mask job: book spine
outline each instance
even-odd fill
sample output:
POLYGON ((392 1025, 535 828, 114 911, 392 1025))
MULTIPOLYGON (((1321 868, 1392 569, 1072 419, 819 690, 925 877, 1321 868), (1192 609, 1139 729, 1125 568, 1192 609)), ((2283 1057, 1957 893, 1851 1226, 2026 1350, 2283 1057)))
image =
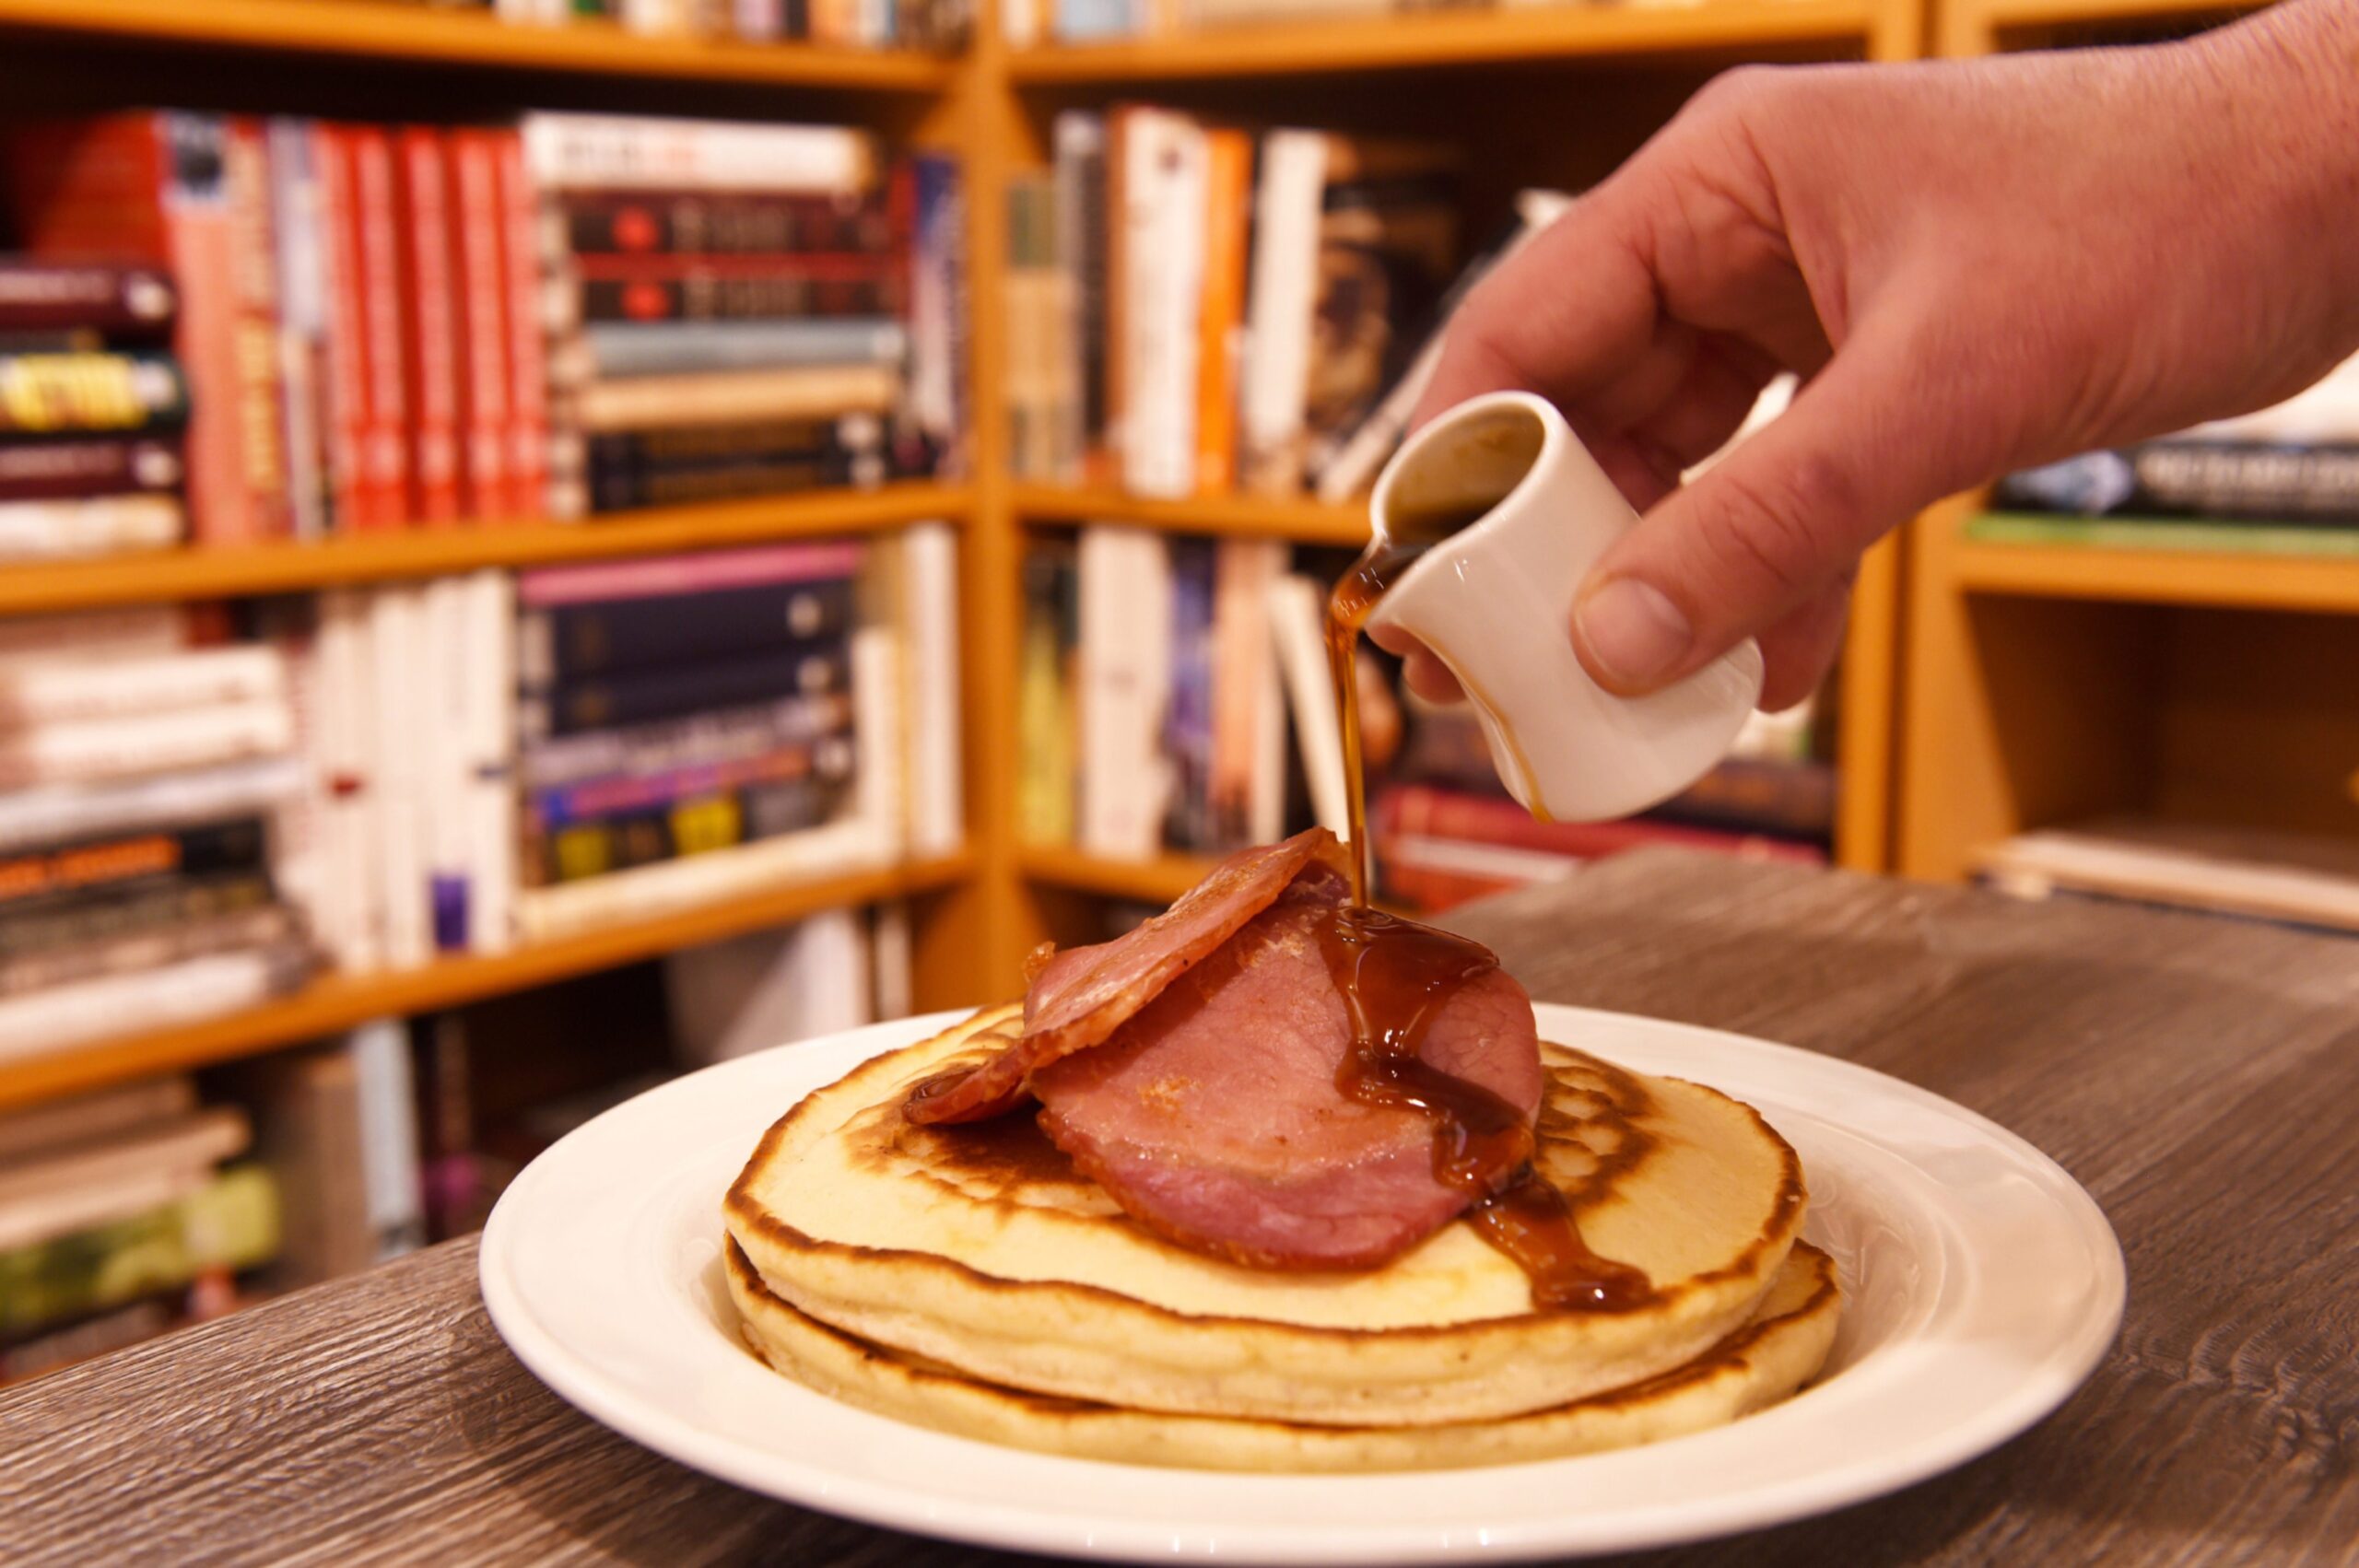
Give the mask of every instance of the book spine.
POLYGON ((506 283, 502 317, 507 333, 509 434, 507 515, 521 520, 550 512, 548 490, 550 419, 541 306, 540 253, 534 194, 527 175, 520 136, 515 131, 501 131, 492 139, 495 185, 502 216, 499 242, 499 262, 506 283))
POLYGON ((368 532, 399 529, 412 521, 409 487, 409 351, 405 342, 402 224, 393 140, 381 127, 349 128, 355 243, 368 389, 362 456, 364 509, 357 523, 368 532))
POLYGON ((425 801, 428 783, 418 739, 428 720, 422 700, 423 590, 395 587, 372 593, 369 602, 372 694, 369 799, 378 874, 376 919, 381 931, 384 962, 398 968, 424 964, 431 950, 428 894, 425 801))
POLYGON ((854 542, 832 541, 790 544, 534 570, 519 574, 519 603, 533 607, 641 598, 697 595, 729 589, 833 580, 855 575, 861 565, 864 547, 854 542))
POLYGON ((525 693, 519 704, 519 732, 531 739, 677 717, 713 707, 741 704, 786 694, 815 695, 845 689, 850 680, 849 655, 841 644, 820 642, 788 652, 633 673, 525 693))
POLYGON ((230 282, 234 288, 233 364, 236 377, 236 441, 246 498, 246 538, 284 538, 290 532, 277 311, 279 291, 271 220, 271 174, 264 125, 258 119, 241 116, 229 121, 226 138, 230 282))
POLYGON ((881 841, 870 821, 847 819, 712 853, 654 863, 561 886, 528 889, 519 895, 519 928, 525 941, 555 941, 626 923, 661 919, 683 910, 821 877, 851 872, 889 862, 894 849, 881 841))
POLYGON ((0 916, 0 931, 7 954, 14 956, 54 954, 272 906, 276 895, 267 874, 258 870, 205 876, 163 876, 89 894, 36 899, 8 906, 0 916))
POLYGON ((0 860, 0 908, 24 907, 29 901, 63 895, 127 888, 160 878, 254 871, 265 864, 265 829, 261 819, 247 819, 100 840, 53 850, 43 850, 0 860))
POLYGON ((1017 803, 1022 836, 1027 843, 1062 846, 1074 841, 1071 648, 1074 567, 1068 541, 1039 541, 1025 554, 1024 608, 1016 716, 1020 738, 1017 803))
POLYGON ((698 322, 589 324, 582 331, 590 380, 775 367, 847 363, 897 365, 906 356, 909 336, 899 322, 885 317, 849 318, 736 322, 698 322))
MULTIPOLYGON (((966 811, 962 765, 963 707, 961 697, 957 533, 945 522, 911 524, 903 536, 910 753, 910 852, 921 856, 948 854, 964 840, 966 811)), ((872 755, 863 766, 875 767, 881 762, 872 755)))
POLYGON ((1299 488, 1303 476, 1303 427, 1310 362, 1310 338, 1318 290, 1320 204, 1325 177, 1326 140, 1315 132, 1276 131, 1264 137, 1255 207, 1246 359, 1240 399, 1241 480, 1250 492, 1288 496, 1299 488))
POLYGON ((1161 834, 1165 842, 1176 848, 1200 851, 1213 849, 1220 836, 1214 813, 1215 770, 1221 717, 1214 638, 1215 544, 1203 539, 1171 540, 1170 678, 1162 734, 1163 750, 1170 764, 1171 787, 1161 834))
POLYGON ((323 827, 328 868, 323 908, 317 923, 321 938, 340 968, 357 974, 377 968, 382 958, 371 743, 375 701, 370 608, 362 593, 334 590, 321 597, 315 649, 324 692, 313 765, 323 799, 323 827))
POLYGON ((178 309, 178 295, 169 273, 156 267, 41 262, 27 258, 0 258, 0 333, 93 331, 126 337, 159 337, 168 333, 178 309))
POLYGON ((525 683, 538 685, 571 684, 619 670, 758 652, 843 636, 851 628, 854 608, 851 582, 848 579, 715 591, 685 603, 674 598, 649 598, 526 610, 520 618, 518 645, 527 655, 518 673, 525 683))
POLYGON ((1245 132, 1223 128, 1206 135, 1205 255, 1200 310, 1195 416, 1197 490, 1208 493, 1225 493, 1235 485, 1238 438, 1236 367, 1238 347, 1243 333, 1252 169, 1252 142, 1245 132))
POLYGON ((17 789, 39 784, 94 782, 280 754, 292 744, 291 720, 284 702, 222 706, 190 712, 49 726, 0 740, 0 788, 17 789))
POLYGON ((852 710, 844 694, 830 694, 709 711, 684 719, 539 740, 520 748, 516 775, 522 788, 557 789, 584 781, 636 778, 671 769, 719 766, 806 743, 823 735, 848 732, 852 710))
POLYGON ((286 661, 277 649, 264 646, 238 646, 191 651, 169 658, 88 661, 0 672, 0 729, 110 718, 214 704, 283 699, 288 687, 286 661))
POLYGON ((898 188, 904 193, 910 268, 909 300, 911 339, 906 404, 909 420, 924 452, 946 476, 965 471, 964 437, 968 427, 964 368, 968 362, 966 301, 966 205, 958 162, 946 157, 921 155, 910 158, 898 188))
POLYGON ((110 437, 94 439, 39 441, 0 445, 0 501, 43 498, 69 498, 177 490, 184 472, 177 442, 110 437))
POLYGON ((536 842, 535 885, 545 887, 606 876, 619 872, 732 849, 752 842, 811 829, 831 819, 844 798, 843 780, 804 778, 764 783, 732 791, 706 792, 658 808, 554 828, 536 842))
POLYGON ((180 499, 167 495, 135 495, 0 502, 0 559, 63 558, 144 549, 158 549, 182 542, 188 528, 180 499))
POLYGON ((1825 855, 1813 848, 1778 839, 1739 835, 1641 820, 1599 823, 1538 822, 1512 801, 1452 793, 1420 786, 1404 786, 1385 791, 1377 803, 1373 830, 1379 839, 1391 835, 1414 836, 1590 859, 1649 846, 1675 846, 1723 851, 1741 850, 1763 858, 1822 863, 1825 855))
POLYGON ((0 354, 0 436, 34 436, 62 433, 133 433, 176 428, 188 419, 191 408, 190 391, 176 361, 164 355, 82 352, 56 354, 0 354))
POLYGON ((334 532, 346 533, 370 525, 371 497, 366 474, 370 382, 351 135, 345 127, 315 122, 309 127, 318 197, 323 325, 320 378, 330 516, 334 532))
POLYGON ((883 453, 863 461, 835 450, 812 452, 773 454, 769 457, 629 471, 602 471, 593 463, 588 477, 593 515, 649 507, 673 506, 788 494, 846 486, 873 486, 887 476, 883 453))
POLYGON ((181 772, 100 787, 61 787, 0 795, 0 852, 39 844, 147 829, 183 822, 261 814, 283 803, 301 788, 302 771, 292 759, 273 758, 194 772, 181 772))
POLYGON ((457 129, 444 137, 446 187, 452 200, 451 266, 457 310, 453 330, 461 364, 458 378, 463 512, 476 521, 502 516, 511 500, 508 466, 514 443, 505 302, 510 290, 504 275, 501 240, 504 214, 497 181, 497 133, 457 129))
POLYGON ((577 318, 585 323, 854 319, 898 312, 903 306, 898 276, 863 263, 859 271, 873 275, 810 275, 585 278, 578 285, 577 318))
POLYGON ((475 574, 466 582, 466 657, 464 669, 468 756, 464 781, 468 831, 467 872, 471 892, 470 946, 476 952, 499 953, 512 944, 516 870, 517 798, 513 693, 516 687, 513 577, 495 568, 475 574))
POLYGON ((599 257, 779 255, 810 252, 889 255, 896 247, 885 205, 877 192, 816 195, 772 193, 738 195, 686 190, 659 190, 648 192, 569 192, 558 193, 555 203, 571 253, 586 263, 599 257))
POLYGON ((473 901, 469 877, 471 841, 470 793, 466 787, 473 761, 468 720, 471 641, 466 625, 467 586, 464 579, 445 577, 432 580, 420 589, 420 666, 411 677, 420 688, 417 709, 424 723, 417 733, 423 785, 420 801, 428 942, 437 952, 464 952, 469 948, 473 901))
POLYGON ((526 115, 522 124, 526 162, 536 182, 547 190, 736 190, 768 192, 856 193, 874 187, 877 165, 875 143, 865 131, 833 126, 757 124, 630 116, 541 112, 526 115))
POLYGON ((144 970, 193 958, 279 943, 295 934, 290 912, 283 906, 266 906, 206 918, 69 948, 0 957, 0 999, 50 987, 144 970))
POLYGON ((0 1001, 0 1060, 29 1058, 103 1037, 158 1029, 238 1011, 299 984, 309 969, 305 956, 297 949, 276 948, 266 951, 213 954, 148 970, 42 989, 0 1001))
POLYGON ((1107 424, 1108 256, 1106 122, 1098 115, 1071 111, 1059 115, 1055 127, 1057 252, 1060 271, 1065 275, 1069 317, 1063 333, 1068 364, 1063 373, 1075 387, 1077 427, 1067 433, 1062 445, 1078 454, 1072 482, 1109 478, 1104 448, 1107 424))
POLYGON ((326 346, 328 314, 325 242, 314 126, 308 121, 276 118, 267 122, 269 216, 277 284, 276 316, 282 423, 279 437, 286 464, 284 479, 290 532, 297 538, 318 538, 326 532, 331 503, 326 346))
POLYGON ((839 733, 792 744, 751 757, 585 781, 580 784, 533 791, 525 803, 531 822, 544 832, 642 813, 706 797, 728 794, 753 787, 797 780, 814 776, 818 757, 830 746, 842 751, 846 737, 839 733))
POLYGON ((452 268, 452 205, 439 132, 413 125, 394 133, 403 243, 401 250, 403 328, 407 372, 411 519, 428 527, 448 526, 459 520, 462 510, 455 287, 452 268))
POLYGON ((890 368, 876 366, 836 366, 713 373, 697 376, 652 377, 593 383, 579 392, 578 420, 586 433, 678 428, 697 425, 834 416, 856 413, 884 413, 892 406, 900 391, 899 379, 890 368))

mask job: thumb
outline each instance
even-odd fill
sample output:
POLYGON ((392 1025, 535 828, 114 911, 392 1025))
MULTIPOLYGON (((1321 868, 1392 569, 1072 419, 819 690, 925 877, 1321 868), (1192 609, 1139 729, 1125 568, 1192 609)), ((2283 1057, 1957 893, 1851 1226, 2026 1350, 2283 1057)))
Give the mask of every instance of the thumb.
POLYGON ((1663 499, 1600 558, 1576 601, 1572 638, 1585 666, 1607 688, 1631 696, 1651 691, 1707 664, 1743 638, 1767 629, 1845 579, 1869 544, 1949 489, 1957 452, 1943 443, 1919 392, 1926 379, 1861 333, 1802 390, 1786 413, 1747 439, 1705 474, 1663 499))

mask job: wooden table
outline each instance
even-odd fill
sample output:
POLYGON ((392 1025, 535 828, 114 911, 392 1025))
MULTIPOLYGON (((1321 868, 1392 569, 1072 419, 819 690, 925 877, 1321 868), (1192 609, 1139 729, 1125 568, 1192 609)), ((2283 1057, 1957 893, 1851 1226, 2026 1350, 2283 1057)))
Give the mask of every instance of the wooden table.
MULTIPOLYGON (((1954 1473, 1835 1515, 1648 1562, 1822 1564, 2330 1563, 2359 1560, 2359 942, 2244 924, 2068 903, 2031 907, 1963 891, 1649 853, 1463 912, 1461 926, 1494 944, 1537 997, 1725 1026, 1837 1054, 1928 1086, 2008 1125, 2053 1154, 2096 1195, 2123 1238, 2131 1288, 2122 1337, 2086 1388, 2033 1433, 1954 1473)), ((546 1391, 504 1352, 475 1295, 474 1243, 464 1241, 43 1380, 0 1400, 0 1562, 557 1562, 968 1564, 1007 1560, 839 1522, 710 1481, 606 1433, 546 1391)))

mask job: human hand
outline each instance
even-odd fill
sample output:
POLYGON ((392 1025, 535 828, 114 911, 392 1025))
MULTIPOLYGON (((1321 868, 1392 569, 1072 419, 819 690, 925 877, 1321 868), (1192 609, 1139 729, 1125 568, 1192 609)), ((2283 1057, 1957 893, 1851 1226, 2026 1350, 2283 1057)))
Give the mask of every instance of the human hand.
MULTIPOLYGON (((1747 635, 1759 638, 1768 665, 1764 707, 1787 707, 1814 689, 1837 652, 1858 556, 1876 539, 1931 501, 2005 471, 2261 406, 2304 387, 2359 345, 2359 11, 2352 0, 2304 0, 2188 43, 1915 65, 1741 70, 1719 77, 1633 158, 1481 284, 1456 318, 1417 421, 1484 391, 1523 387, 1555 400, 1645 518, 1601 560, 1578 599, 1571 635, 1586 667, 1606 687, 1635 695, 1691 673, 1747 635), (1807 378, 1790 410, 1683 488, 1679 474, 1722 446, 1778 369, 1807 378)), ((1422 694, 1457 696, 1447 671, 1426 650, 1401 648, 1422 694)))

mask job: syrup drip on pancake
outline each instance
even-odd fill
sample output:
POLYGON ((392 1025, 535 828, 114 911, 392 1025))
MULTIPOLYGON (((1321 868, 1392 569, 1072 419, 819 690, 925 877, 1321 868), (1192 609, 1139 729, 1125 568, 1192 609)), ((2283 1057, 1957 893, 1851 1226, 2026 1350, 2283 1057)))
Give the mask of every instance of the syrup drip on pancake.
POLYGON ((1358 634, 1392 579, 1422 554, 1487 509, 1480 506, 1394 517, 1393 539, 1372 542, 1330 595, 1325 633, 1342 734, 1353 895, 1321 937, 1329 969, 1345 1001, 1354 1040, 1337 1081, 1344 1094, 1362 1103, 1415 1108, 1433 1122, 1435 1177, 1473 1196, 1469 1222, 1530 1276, 1535 1305, 1544 1309, 1625 1309, 1644 1304, 1655 1293, 1645 1273, 1591 1252, 1565 1195, 1532 1167, 1534 1130, 1519 1109, 1485 1088, 1437 1069, 1419 1056, 1427 1024, 1454 993, 1496 967, 1496 956, 1479 943, 1379 912, 1369 906, 1370 848, 1367 826, 1356 669, 1358 634))

